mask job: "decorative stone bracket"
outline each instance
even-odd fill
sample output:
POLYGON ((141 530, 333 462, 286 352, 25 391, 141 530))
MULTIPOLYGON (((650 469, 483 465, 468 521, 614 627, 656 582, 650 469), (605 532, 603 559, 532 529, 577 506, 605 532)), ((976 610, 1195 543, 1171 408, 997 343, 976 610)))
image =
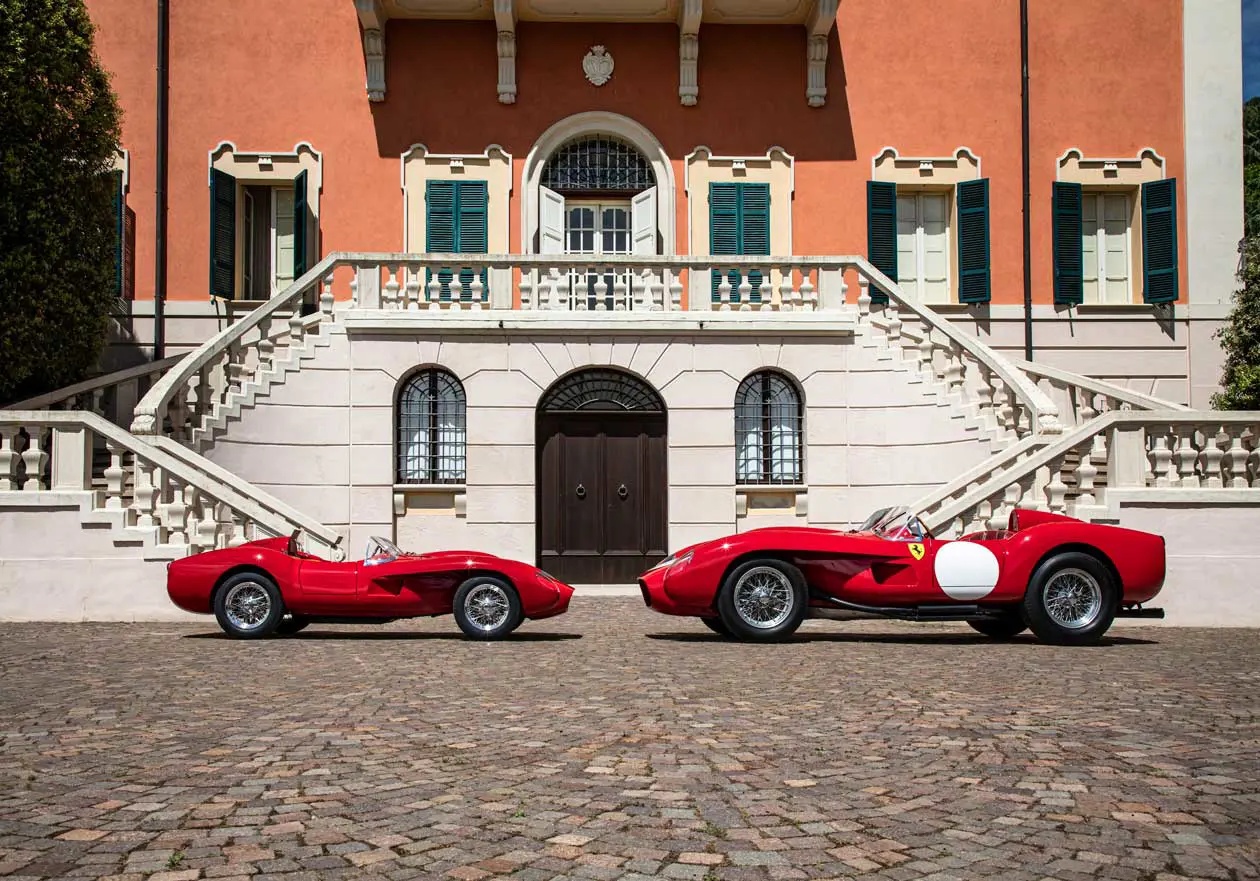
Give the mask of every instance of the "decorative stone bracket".
POLYGON ((384 44, 384 30, 385 16, 379 0, 355 0, 355 6, 363 32, 363 40, 366 74, 366 89, 370 102, 379 102, 384 100, 386 90, 384 44))
POLYGON ((821 107, 825 105, 827 96, 826 73, 830 32, 835 23, 839 0, 816 0, 805 25, 808 33, 807 44, 807 62, 808 66, 806 96, 809 107, 821 107))

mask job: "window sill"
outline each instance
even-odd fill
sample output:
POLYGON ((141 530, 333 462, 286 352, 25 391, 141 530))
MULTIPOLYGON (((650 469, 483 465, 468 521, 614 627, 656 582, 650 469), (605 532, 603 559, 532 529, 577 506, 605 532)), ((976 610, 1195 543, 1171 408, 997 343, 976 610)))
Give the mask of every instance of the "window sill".
POLYGON ((394 516, 400 518, 410 515, 440 515, 453 516, 462 518, 466 517, 466 484, 396 484, 392 487, 394 516))
POLYGON ((802 518, 808 515, 808 487, 804 485, 772 485, 759 484, 736 486, 736 517, 742 517, 778 514, 794 515, 802 518))
POLYGON ((1174 305, 1174 303, 1163 304, 1140 302, 1132 302, 1132 303, 1114 304, 1083 303, 1075 305, 1072 309, 1085 313, 1103 314, 1111 312, 1118 313, 1151 312, 1174 305))

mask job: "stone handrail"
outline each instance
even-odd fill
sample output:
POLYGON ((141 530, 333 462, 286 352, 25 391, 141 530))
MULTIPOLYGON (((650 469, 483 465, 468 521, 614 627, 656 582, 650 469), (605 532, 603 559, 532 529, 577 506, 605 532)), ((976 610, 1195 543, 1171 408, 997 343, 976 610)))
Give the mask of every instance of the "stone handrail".
POLYGON ((960 534, 971 529, 1004 528, 1010 511, 1019 506, 1086 517, 1102 510, 1108 488, 1260 489, 1260 411, 1223 412, 1168 409, 1151 411, 1111 410, 1068 432, 977 487, 921 518, 931 531, 943 534, 960 534), (1099 463, 1107 463, 1106 485, 1095 486, 1099 463))
POLYGON ((1078 424, 1086 423, 1099 413, 1122 409, 1153 410, 1192 410, 1187 406, 1124 388, 1118 385, 1041 363, 1030 362, 1015 358, 1010 358, 1016 367, 1035 379, 1044 381, 1054 390, 1068 396, 1067 403, 1073 412, 1078 414, 1078 424))
POLYGON ((1058 438, 1058 435, 1028 435, 1016 443, 984 459, 949 482, 918 499, 911 507, 922 517, 929 516, 942 506, 985 484, 997 474, 1004 471, 1058 438))
POLYGON ((177 455, 135 436, 98 415, 80 411, 0 411, 0 492, 83 491, 94 490, 91 457, 94 437, 102 439, 111 459, 104 473, 104 511, 118 511, 127 526, 155 530, 158 545, 196 552, 241 543, 261 534, 279 536, 302 530, 307 549, 334 558, 342 557, 337 534, 307 518, 290 516, 281 502, 240 481, 230 484, 217 478, 190 450, 177 455), (124 459, 130 453, 133 480, 127 500, 124 459))
MULTIPOLYGON (((32 410, 51 409, 67 404, 72 406, 85 396, 100 392, 120 384, 160 375, 183 359, 184 355, 174 355, 160 360, 144 363, 88 379, 57 390, 10 404, 0 409, 13 410, 32 410)), ((80 406, 75 409, 89 409, 80 406)))

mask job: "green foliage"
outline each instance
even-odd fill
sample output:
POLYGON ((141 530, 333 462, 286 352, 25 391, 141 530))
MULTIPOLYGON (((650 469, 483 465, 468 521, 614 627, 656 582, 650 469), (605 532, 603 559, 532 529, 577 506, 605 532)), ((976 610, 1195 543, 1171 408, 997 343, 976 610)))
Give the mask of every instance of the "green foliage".
POLYGON ((1244 166, 1244 203, 1245 235, 1250 236, 1260 235, 1260 162, 1244 166))
POLYGON ((1260 410, 1260 235, 1246 238, 1241 246, 1242 260, 1238 277, 1241 285, 1234 298, 1234 304, 1227 323, 1216 335, 1226 353, 1221 392, 1213 396, 1212 403, 1215 408, 1226 410, 1260 410))
POLYGON ((119 111, 106 74, 93 53, 93 26, 82 0, 0 0, 0 195, 0 403, 51 390, 79 380, 93 367, 105 342, 109 310, 115 298, 115 228, 110 171, 119 139, 119 111))
POLYGON ((1248 165, 1260 164, 1260 97, 1255 97, 1246 102, 1243 109, 1244 117, 1244 163, 1248 165))

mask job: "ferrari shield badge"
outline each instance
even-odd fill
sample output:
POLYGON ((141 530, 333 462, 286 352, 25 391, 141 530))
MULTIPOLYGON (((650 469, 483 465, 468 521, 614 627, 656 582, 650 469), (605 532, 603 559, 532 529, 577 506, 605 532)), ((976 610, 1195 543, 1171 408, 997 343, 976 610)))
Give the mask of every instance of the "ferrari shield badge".
POLYGON ((925 553, 924 545, 920 543, 911 543, 907 546, 909 551, 916 561, 922 559, 925 553))

